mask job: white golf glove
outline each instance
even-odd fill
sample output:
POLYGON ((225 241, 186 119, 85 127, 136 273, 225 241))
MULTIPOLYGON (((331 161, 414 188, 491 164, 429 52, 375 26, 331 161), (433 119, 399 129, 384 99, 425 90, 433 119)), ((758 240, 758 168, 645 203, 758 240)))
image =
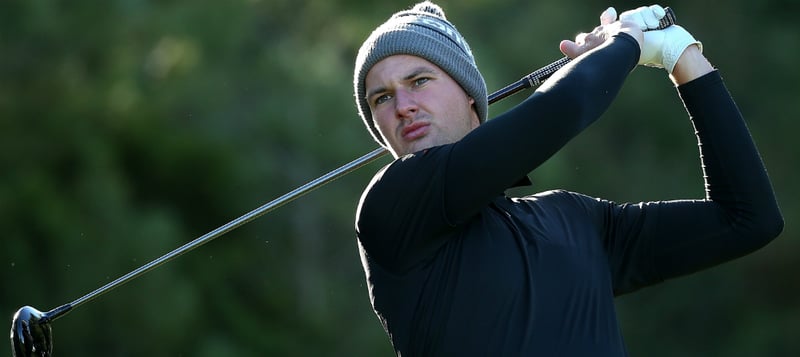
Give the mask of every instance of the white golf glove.
POLYGON ((692 45, 697 45, 702 52, 702 43, 698 41, 687 31, 679 25, 673 25, 661 30, 651 30, 658 27, 660 19, 667 13, 660 5, 650 5, 623 12, 619 17, 620 21, 630 22, 639 26, 644 31, 644 41, 642 45, 640 58, 638 64, 665 69, 671 74, 676 63, 686 48, 692 45))

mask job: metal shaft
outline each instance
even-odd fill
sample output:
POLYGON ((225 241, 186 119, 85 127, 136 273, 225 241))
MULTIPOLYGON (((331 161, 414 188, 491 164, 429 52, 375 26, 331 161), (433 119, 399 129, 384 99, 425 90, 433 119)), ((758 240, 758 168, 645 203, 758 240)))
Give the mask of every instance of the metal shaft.
POLYGON ((44 320, 52 321, 59 317, 64 315, 74 308, 79 306, 129 281, 225 234, 322 186, 336 179, 362 167, 389 153, 387 149, 381 147, 328 173, 297 188, 233 220, 200 237, 195 239, 152 261, 79 298, 70 303, 61 306, 45 313, 44 320))

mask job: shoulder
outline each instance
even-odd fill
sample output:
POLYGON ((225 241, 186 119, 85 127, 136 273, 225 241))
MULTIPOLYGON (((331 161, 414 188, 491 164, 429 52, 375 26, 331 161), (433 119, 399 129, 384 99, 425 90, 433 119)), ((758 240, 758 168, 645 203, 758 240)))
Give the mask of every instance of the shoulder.
POLYGON ((428 185, 443 173, 450 150, 450 146, 443 146, 428 149, 412 154, 407 155, 396 159, 379 170, 373 177, 365 189, 362 197, 362 201, 366 195, 379 195, 388 194, 391 196, 397 196, 399 191, 404 191, 422 185, 428 185))
POLYGON ((393 222, 414 212, 420 213, 426 208, 430 209, 441 208, 441 205, 435 205, 437 199, 443 197, 438 193, 441 189, 449 150, 449 146, 428 149, 396 159, 379 170, 373 177, 363 192, 358 206, 356 227, 363 230, 366 226, 387 227, 387 222, 393 222))
POLYGON ((357 238, 364 251, 386 267, 408 264, 429 253, 431 249, 442 242, 443 232, 448 226, 443 209, 444 188, 443 179, 446 156, 441 149, 425 151, 397 159, 379 170, 364 191, 357 208, 355 226, 357 238))

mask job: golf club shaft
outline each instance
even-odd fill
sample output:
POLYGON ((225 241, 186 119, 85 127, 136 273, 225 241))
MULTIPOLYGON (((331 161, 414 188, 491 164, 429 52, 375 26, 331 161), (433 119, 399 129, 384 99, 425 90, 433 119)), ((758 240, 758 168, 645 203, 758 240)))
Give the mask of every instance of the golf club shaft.
POLYGON ((52 321, 73 309, 143 274, 231 231, 320 187, 334 180, 366 165, 384 155, 388 152, 385 148, 381 147, 357 159, 299 187, 223 225, 146 264, 67 304, 58 307, 45 313, 44 318, 48 321, 52 321))
MULTIPOLYGON (((387 149, 380 147, 356 159, 267 203, 188 243, 142 266, 67 304, 60 306, 45 313, 42 320, 48 322, 52 321, 66 314, 73 309, 104 294, 125 283, 229 232, 326 184, 374 161, 388 153, 387 149)), ((534 87, 539 85, 559 69, 571 61, 569 57, 564 57, 527 75, 519 80, 495 92, 488 96, 488 103, 492 104, 524 89, 534 87)), ((675 22, 675 16, 671 8, 664 8, 667 12, 659 28, 667 27, 675 22)))

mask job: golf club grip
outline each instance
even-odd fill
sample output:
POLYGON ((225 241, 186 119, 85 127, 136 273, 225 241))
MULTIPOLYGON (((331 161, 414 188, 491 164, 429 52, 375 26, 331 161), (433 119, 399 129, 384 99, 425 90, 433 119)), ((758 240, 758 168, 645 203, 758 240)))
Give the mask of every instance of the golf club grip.
MULTIPOLYGON (((568 57, 563 57, 523 77, 519 80, 489 95, 487 103, 491 104, 503 99, 524 89, 538 86, 554 73, 573 60, 568 57)), ((664 7, 665 15, 660 21, 659 26, 652 30, 660 30, 675 24, 676 18, 674 11, 669 7, 664 7)))

